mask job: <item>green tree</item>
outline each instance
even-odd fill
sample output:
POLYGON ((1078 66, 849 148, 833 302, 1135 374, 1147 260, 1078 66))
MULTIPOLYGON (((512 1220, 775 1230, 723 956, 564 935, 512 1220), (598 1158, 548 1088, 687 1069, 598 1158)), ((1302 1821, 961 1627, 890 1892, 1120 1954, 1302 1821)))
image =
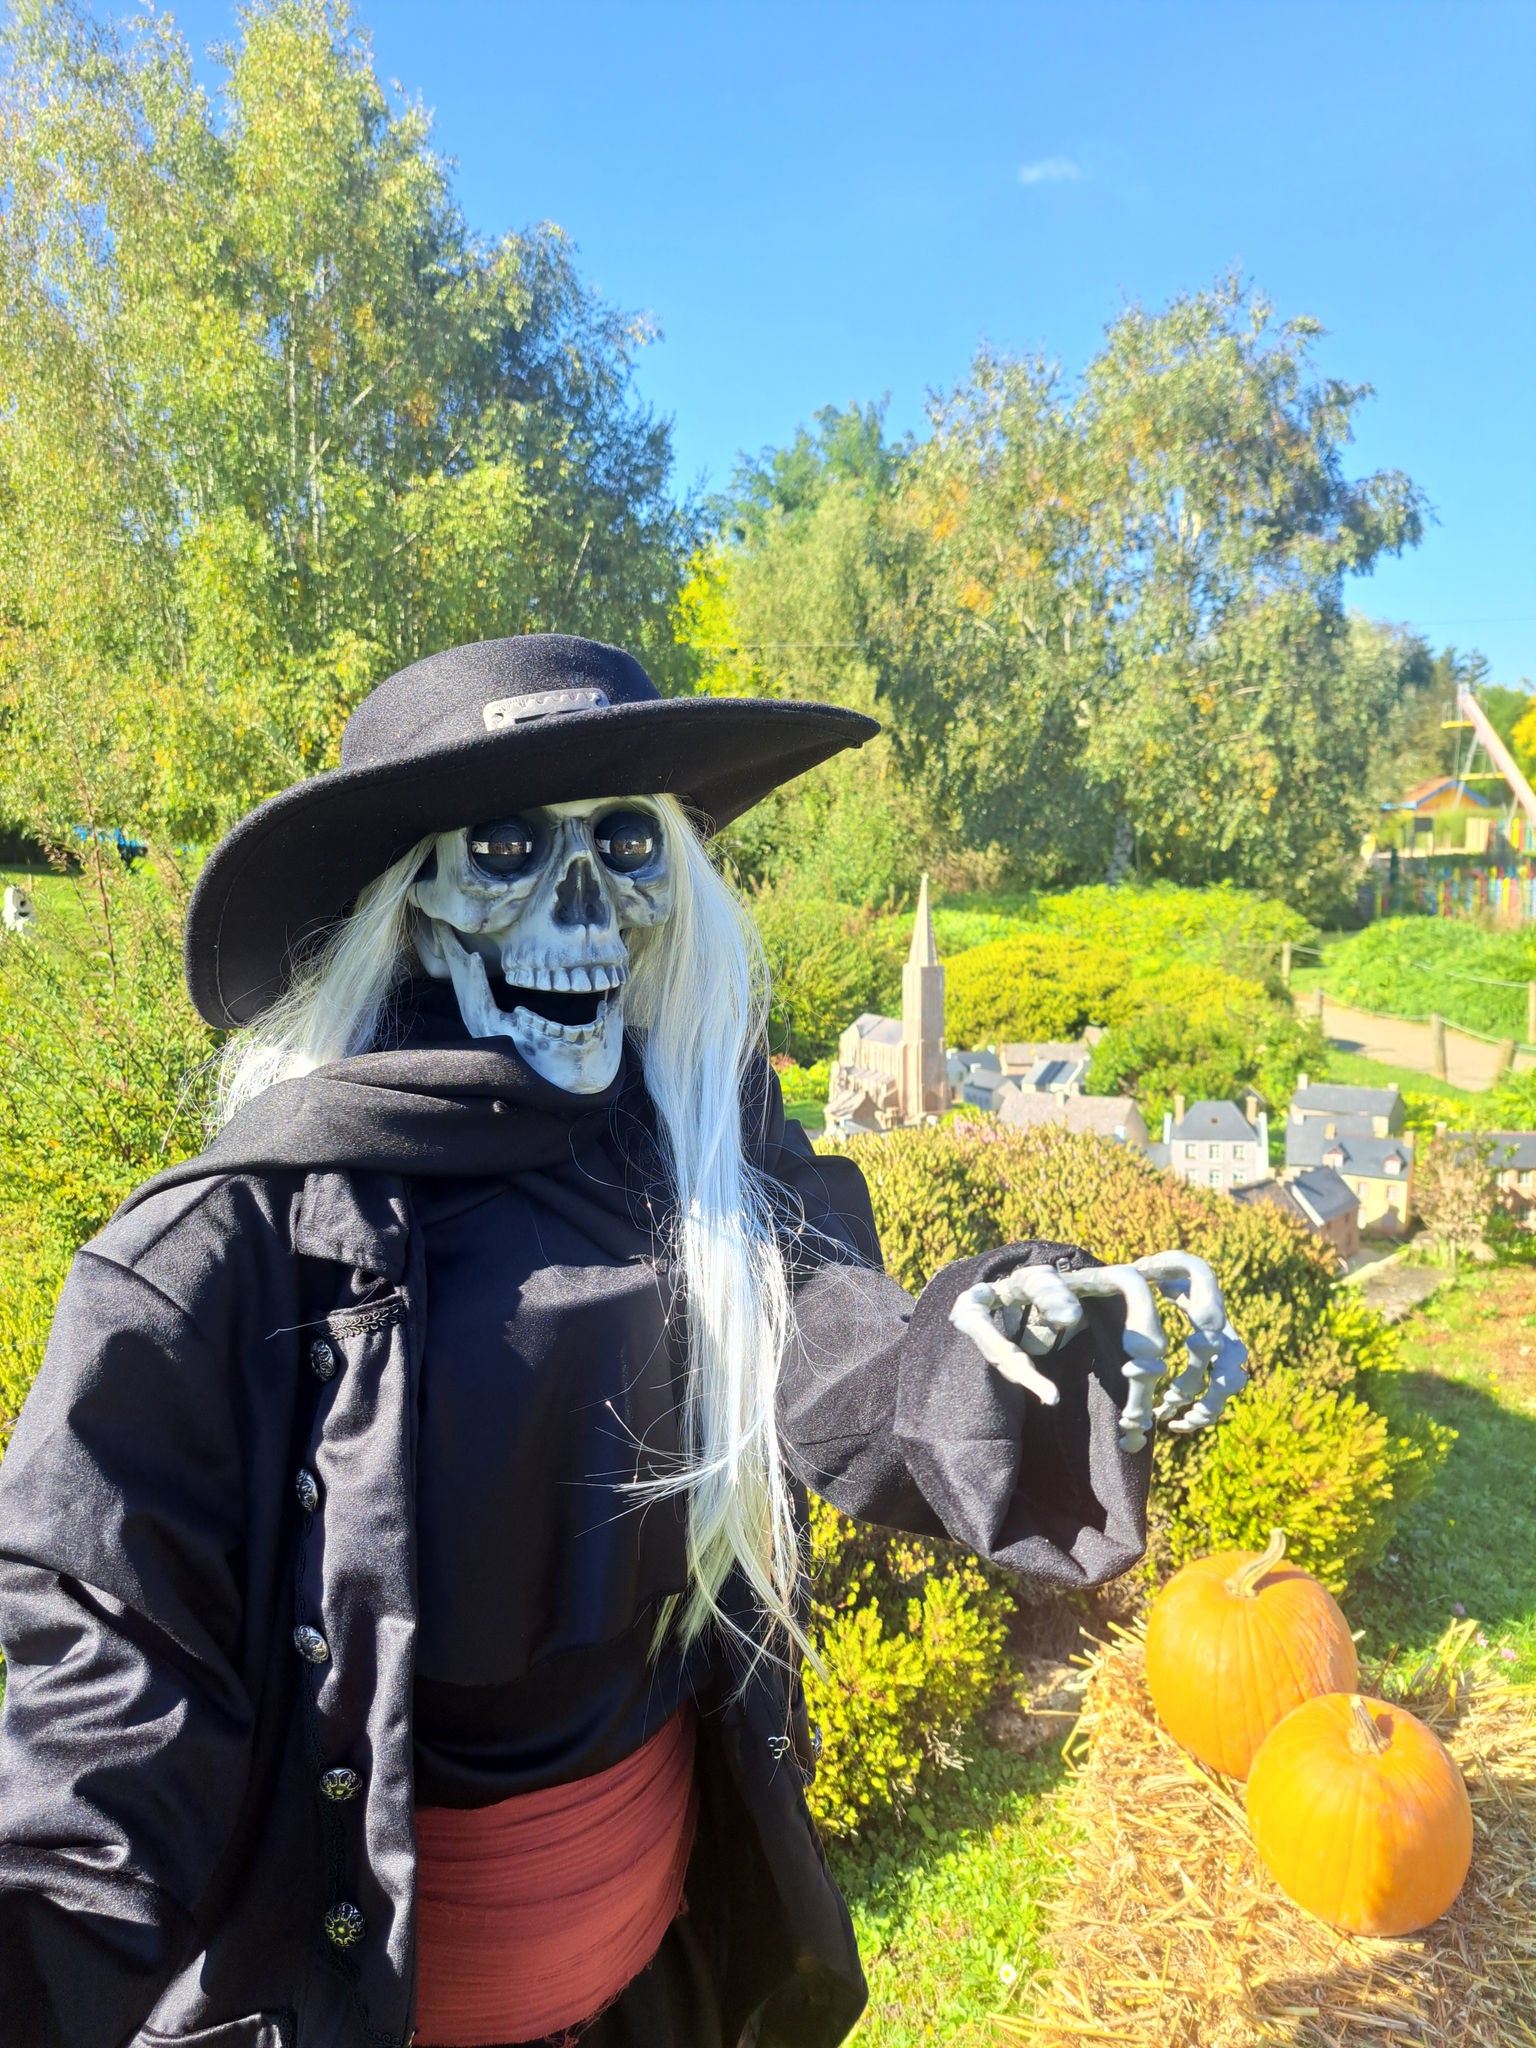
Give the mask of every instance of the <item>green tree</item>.
POLYGON ((1128 309, 1075 389, 1048 362, 983 352, 961 387, 934 403, 926 440, 886 447, 869 411, 834 412, 742 476, 709 566, 705 665, 713 688, 730 676, 869 706, 889 721, 888 750, 823 778, 828 815, 814 841, 830 841, 845 804, 894 804, 901 825, 884 863, 906 849, 904 887, 924 864, 947 879, 1056 885, 1122 871, 1132 851, 1142 874, 1201 884, 1224 878, 1283 893, 1309 910, 1335 906, 1380 798, 1371 781, 1385 733, 1402 733, 1402 707, 1426 680, 1427 655, 1418 641, 1349 620, 1343 606, 1344 579, 1420 538, 1423 500, 1396 471, 1350 479, 1343 458, 1366 387, 1321 377, 1314 363, 1315 321, 1279 322, 1263 297, 1232 277, 1156 312, 1128 309))
POLYGON ((668 432, 634 400, 630 361, 646 334, 583 287, 558 229, 479 242, 456 212, 421 109, 390 104, 342 0, 261 0, 242 11, 218 102, 197 86, 186 44, 166 16, 109 29, 68 0, 16 0, 6 27, 0 151, 0 268, 8 317, 0 331, 0 698, 8 743, 0 760, 0 810, 45 832, 105 819, 160 835, 201 837, 269 791, 333 760, 344 716, 380 675, 452 641, 543 627, 623 639, 679 679, 668 615, 689 533, 668 495, 668 432))
POLYGON ((1318 377, 1310 351, 1321 330, 1310 318, 1278 322, 1269 303, 1232 277, 1153 316, 1133 307, 1111 326, 1106 348, 1090 367, 1075 412, 1089 478, 1088 545, 1105 648, 1103 683, 1090 695, 1088 762, 1130 811, 1144 868, 1196 883, 1230 876, 1322 908, 1349 872, 1369 811, 1365 787, 1377 730, 1402 690, 1392 666, 1356 660, 1342 599, 1344 578, 1419 540, 1424 510, 1417 490, 1395 471, 1350 481, 1342 463, 1355 412, 1371 388, 1318 377))

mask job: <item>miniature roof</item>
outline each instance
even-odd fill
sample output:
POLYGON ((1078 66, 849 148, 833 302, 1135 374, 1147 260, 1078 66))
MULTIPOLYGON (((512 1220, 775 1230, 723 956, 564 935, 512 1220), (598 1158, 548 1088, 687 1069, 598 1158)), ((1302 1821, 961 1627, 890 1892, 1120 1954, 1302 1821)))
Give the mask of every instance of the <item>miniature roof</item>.
POLYGON ((1359 1209, 1360 1199, 1335 1170, 1325 1166, 1306 1169, 1288 1184, 1304 1208, 1311 1212, 1315 1221, 1323 1223, 1359 1209))
POLYGON ((1240 1143, 1258 1143, 1258 1131, 1231 1102, 1207 1100, 1192 1104, 1170 1133, 1174 1141, 1195 1140, 1240 1143))
POLYGON ((1292 1111, 1321 1115, 1392 1116, 1401 1106, 1401 1094, 1396 1086, 1376 1088, 1341 1085, 1311 1084, 1296 1089, 1291 1102, 1292 1111))
POLYGON ((1058 1095, 1010 1090, 1003 1098, 999 1114, 1002 1122, 1022 1128, 1048 1123, 1059 1124, 1071 1131, 1113 1137, 1128 1133, 1133 1118, 1139 1118, 1138 1105, 1132 1096, 1103 1097, 1084 1095, 1058 1095))
POLYGON ((1474 1134, 1460 1133, 1451 1134, 1457 1138, 1481 1138, 1489 1141, 1491 1165, 1497 1170, 1519 1169, 1526 1170, 1536 1169, 1536 1132, 1488 1131, 1474 1134))
POLYGON ((1022 1078, 1022 1085, 1029 1090, 1065 1092, 1083 1085, 1089 1063, 1086 1059, 1042 1058, 1034 1063, 1022 1078))
POLYGON ((882 1016, 876 1013, 864 1013, 857 1018, 851 1027, 861 1040, 885 1044, 899 1044, 902 1039, 902 1025, 900 1020, 882 1016))
POLYGON ((1269 1179, 1231 1189, 1232 1198, 1248 1205, 1266 1204, 1278 1207, 1314 1229, 1322 1229, 1328 1223, 1359 1209, 1360 1199, 1333 1169, 1317 1166, 1288 1181, 1269 1179))
POLYGON ((1005 1066, 1012 1070, 1026 1070, 1042 1059, 1086 1059, 1092 1050, 1092 1045, 1086 1036, 1079 1041, 1005 1042, 999 1045, 998 1051, 1005 1066))
POLYGON ((1321 1167, 1330 1154, 1337 1154, 1341 1171, 1368 1178, 1398 1178, 1408 1170, 1413 1156, 1412 1140, 1402 1137, 1378 1138, 1368 1134, 1340 1131, 1330 1139, 1321 1120, 1310 1118, 1289 1123, 1286 1132, 1286 1167, 1321 1167), (1389 1163, 1396 1159, 1396 1172, 1389 1172, 1389 1163))

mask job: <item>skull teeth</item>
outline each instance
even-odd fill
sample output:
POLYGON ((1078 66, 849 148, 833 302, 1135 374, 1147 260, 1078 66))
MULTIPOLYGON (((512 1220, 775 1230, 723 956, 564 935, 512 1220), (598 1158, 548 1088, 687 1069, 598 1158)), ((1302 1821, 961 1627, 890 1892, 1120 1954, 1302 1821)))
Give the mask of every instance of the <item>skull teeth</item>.
POLYGON ((629 978, 629 969, 624 963, 604 963, 568 966, 558 964, 553 967, 515 961, 503 970, 504 977, 510 986, 562 993, 608 993, 623 987, 629 978))

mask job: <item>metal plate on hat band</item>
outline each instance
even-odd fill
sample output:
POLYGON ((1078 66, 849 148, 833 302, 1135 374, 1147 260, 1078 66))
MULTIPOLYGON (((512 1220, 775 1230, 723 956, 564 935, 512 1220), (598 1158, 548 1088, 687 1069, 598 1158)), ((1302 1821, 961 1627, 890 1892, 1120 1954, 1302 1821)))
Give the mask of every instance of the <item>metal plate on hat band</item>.
POLYGON ((547 691, 490 701, 483 706, 483 723, 489 732, 559 714, 609 707, 610 700, 606 692, 599 688, 588 687, 547 691))

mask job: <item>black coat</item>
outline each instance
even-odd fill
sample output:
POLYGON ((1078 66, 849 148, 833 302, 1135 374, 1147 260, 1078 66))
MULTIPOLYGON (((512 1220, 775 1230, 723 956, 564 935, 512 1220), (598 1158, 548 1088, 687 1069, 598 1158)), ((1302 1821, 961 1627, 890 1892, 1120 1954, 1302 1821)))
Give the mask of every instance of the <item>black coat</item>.
MULTIPOLYGON (((179 2042, 224 2048, 402 2048, 414 2022, 414 1867, 411 1705, 415 1626, 414 1466, 424 1267, 412 1206, 416 1177, 452 1168, 537 1179, 611 1111, 606 1097, 576 1120, 509 1053, 374 1055, 270 1092, 204 1156, 143 1189, 75 1261, 43 1368, 0 1470, 0 1633, 10 1680, 0 1723, 0 2031, 26 2048, 109 2048, 179 2042), (360 1913, 361 1938, 340 1949, 326 1931, 338 1904, 360 1913)), ((1020 1261, 1089 1258, 1059 1245, 1026 1245, 946 1268, 915 1303, 876 1269, 868 1195, 849 1161, 817 1159, 773 1099, 761 1162, 805 1209, 794 1259, 802 1345, 785 1372, 780 1423, 794 1477, 857 1517, 959 1541, 1012 1569, 1065 1586, 1091 1586, 1127 1568, 1141 1552, 1149 1455, 1119 1451, 1120 1315, 1104 1302, 1051 1368, 1063 1400, 1046 1410, 988 1368, 947 1320, 959 1289, 1020 1261)), ((808 1748, 798 1681, 765 1659, 741 1690, 724 1683, 700 1703, 702 1828, 722 1880, 714 1904, 727 2028, 768 2048, 831 2048, 854 2022, 866 1995, 850 1926, 804 1803, 808 1748)))

